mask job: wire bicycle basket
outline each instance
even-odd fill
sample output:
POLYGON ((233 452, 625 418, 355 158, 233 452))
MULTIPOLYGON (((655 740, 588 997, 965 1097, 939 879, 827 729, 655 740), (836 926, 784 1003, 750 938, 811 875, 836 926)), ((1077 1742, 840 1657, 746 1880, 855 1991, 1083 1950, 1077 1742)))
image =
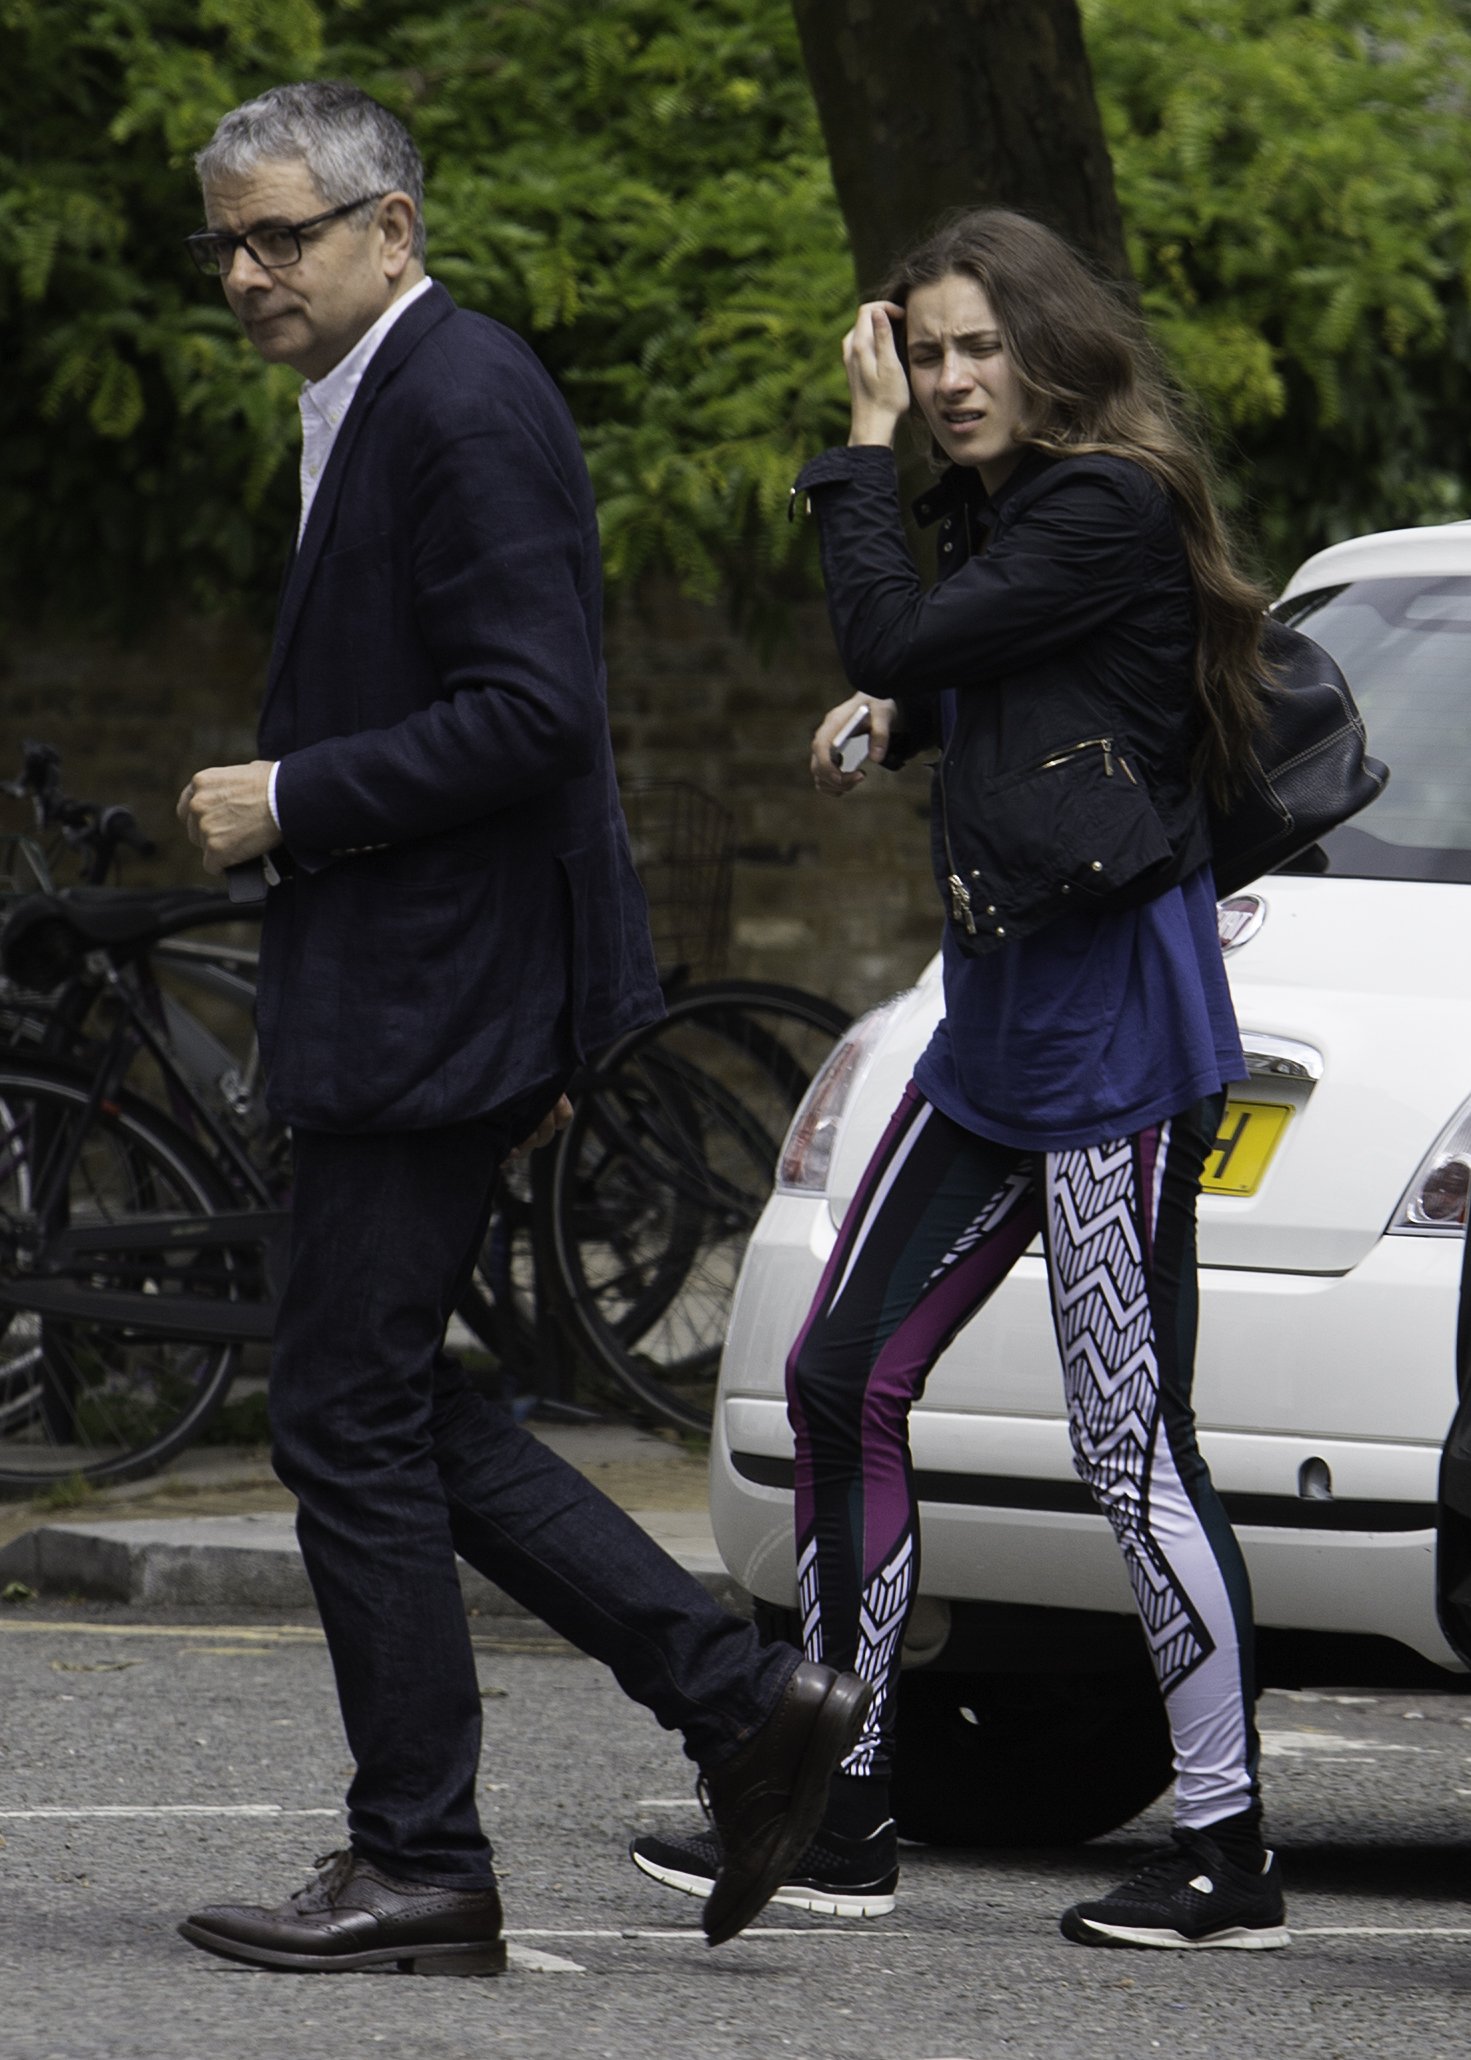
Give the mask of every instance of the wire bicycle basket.
POLYGON ((680 781, 632 780, 622 790, 634 861, 647 895, 656 959, 662 971, 681 968, 698 978, 710 979, 723 971, 730 936, 732 872, 734 859, 734 818, 717 800, 691 783, 680 781))

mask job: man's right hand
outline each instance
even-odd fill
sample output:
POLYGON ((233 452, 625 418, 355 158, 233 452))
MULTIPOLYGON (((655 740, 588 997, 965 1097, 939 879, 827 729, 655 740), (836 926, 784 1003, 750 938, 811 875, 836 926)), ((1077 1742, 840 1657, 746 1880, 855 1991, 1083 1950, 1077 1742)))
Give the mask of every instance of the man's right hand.
POLYGON ((554 1106, 525 1140, 508 1154, 507 1163, 517 1161, 549 1143, 570 1121, 574 1110, 567 1094, 562 1094, 554 1106))
POLYGON ((259 760, 248 764, 207 768, 196 773, 179 796, 176 813, 191 841, 201 850, 205 871, 218 875, 230 867, 263 855, 281 845, 282 837, 269 808, 269 786, 273 761, 259 760))
POLYGON ((850 791, 864 780, 863 769, 844 774, 834 757, 834 740, 857 710, 866 703, 870 712, 867 727, 869 742, 868 762, 881 763, 886 756, 890 735, 900 726, 898 706, 894 701, 865 694, 855 694, 828 711, 812 738, 810 763, 814 784, 818 792, 838 797, 850 791))

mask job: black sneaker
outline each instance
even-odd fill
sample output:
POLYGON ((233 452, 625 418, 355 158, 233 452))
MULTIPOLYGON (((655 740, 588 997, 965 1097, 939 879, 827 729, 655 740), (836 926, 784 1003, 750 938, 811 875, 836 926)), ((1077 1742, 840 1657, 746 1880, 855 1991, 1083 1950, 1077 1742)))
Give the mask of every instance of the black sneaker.
POLYGON ((1076 1904, 1059 1920, 1065 1938, 1089 1946, 1183 1949, 1221 1948, 1260 1949, 1282 1947, 1290 1944, 1275 1854, 1264 1850, 1259 1869, 1246 1869, 1230 1862, 1205 1832, 1185 1828, 1174 1830, 1172 1845, 1150 1856, 1132 1878, 1097 1901, 1076 1904))
MULTIPOLYGON (((850 1839, 820 1828, 772 1899, 773 1903, 831 1916, 873 1918, 893 1911, 898 1874, 896 1831, 891 1819, 866 1839, 850 1839)), ((637 1867, 652 1879, 692 1896, 707 1897, 721 1865, 721 1846, 715 1833, 702 1833, 681 1840, 642 1835, 631 1842, 630 1855, 637 1867)))

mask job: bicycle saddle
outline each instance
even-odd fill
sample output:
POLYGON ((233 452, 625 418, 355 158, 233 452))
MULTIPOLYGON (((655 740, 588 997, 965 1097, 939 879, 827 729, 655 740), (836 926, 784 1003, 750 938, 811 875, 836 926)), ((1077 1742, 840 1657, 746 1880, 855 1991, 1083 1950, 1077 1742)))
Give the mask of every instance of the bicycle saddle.
POLYGON ((104 888, 79 888, 56 893, 34 893, 14 903, 0 930, 0 972, 13 983, 34 993, 48 993, 75 975, 88 952, 101 949, 114 964, 123 964, 165 937, 190 929, 248 918, 252 911, 233 905, 226 894, 210 889, 121 890, 104 888))

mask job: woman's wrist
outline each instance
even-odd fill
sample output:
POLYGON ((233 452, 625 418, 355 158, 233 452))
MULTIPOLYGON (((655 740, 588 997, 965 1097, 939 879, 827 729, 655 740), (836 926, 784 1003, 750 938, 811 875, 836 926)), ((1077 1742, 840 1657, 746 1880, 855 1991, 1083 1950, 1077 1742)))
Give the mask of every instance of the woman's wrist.
POLYGON ((853 411, 848 446, 878 446, 893 449, 899 417, 865 409, 853 411))

